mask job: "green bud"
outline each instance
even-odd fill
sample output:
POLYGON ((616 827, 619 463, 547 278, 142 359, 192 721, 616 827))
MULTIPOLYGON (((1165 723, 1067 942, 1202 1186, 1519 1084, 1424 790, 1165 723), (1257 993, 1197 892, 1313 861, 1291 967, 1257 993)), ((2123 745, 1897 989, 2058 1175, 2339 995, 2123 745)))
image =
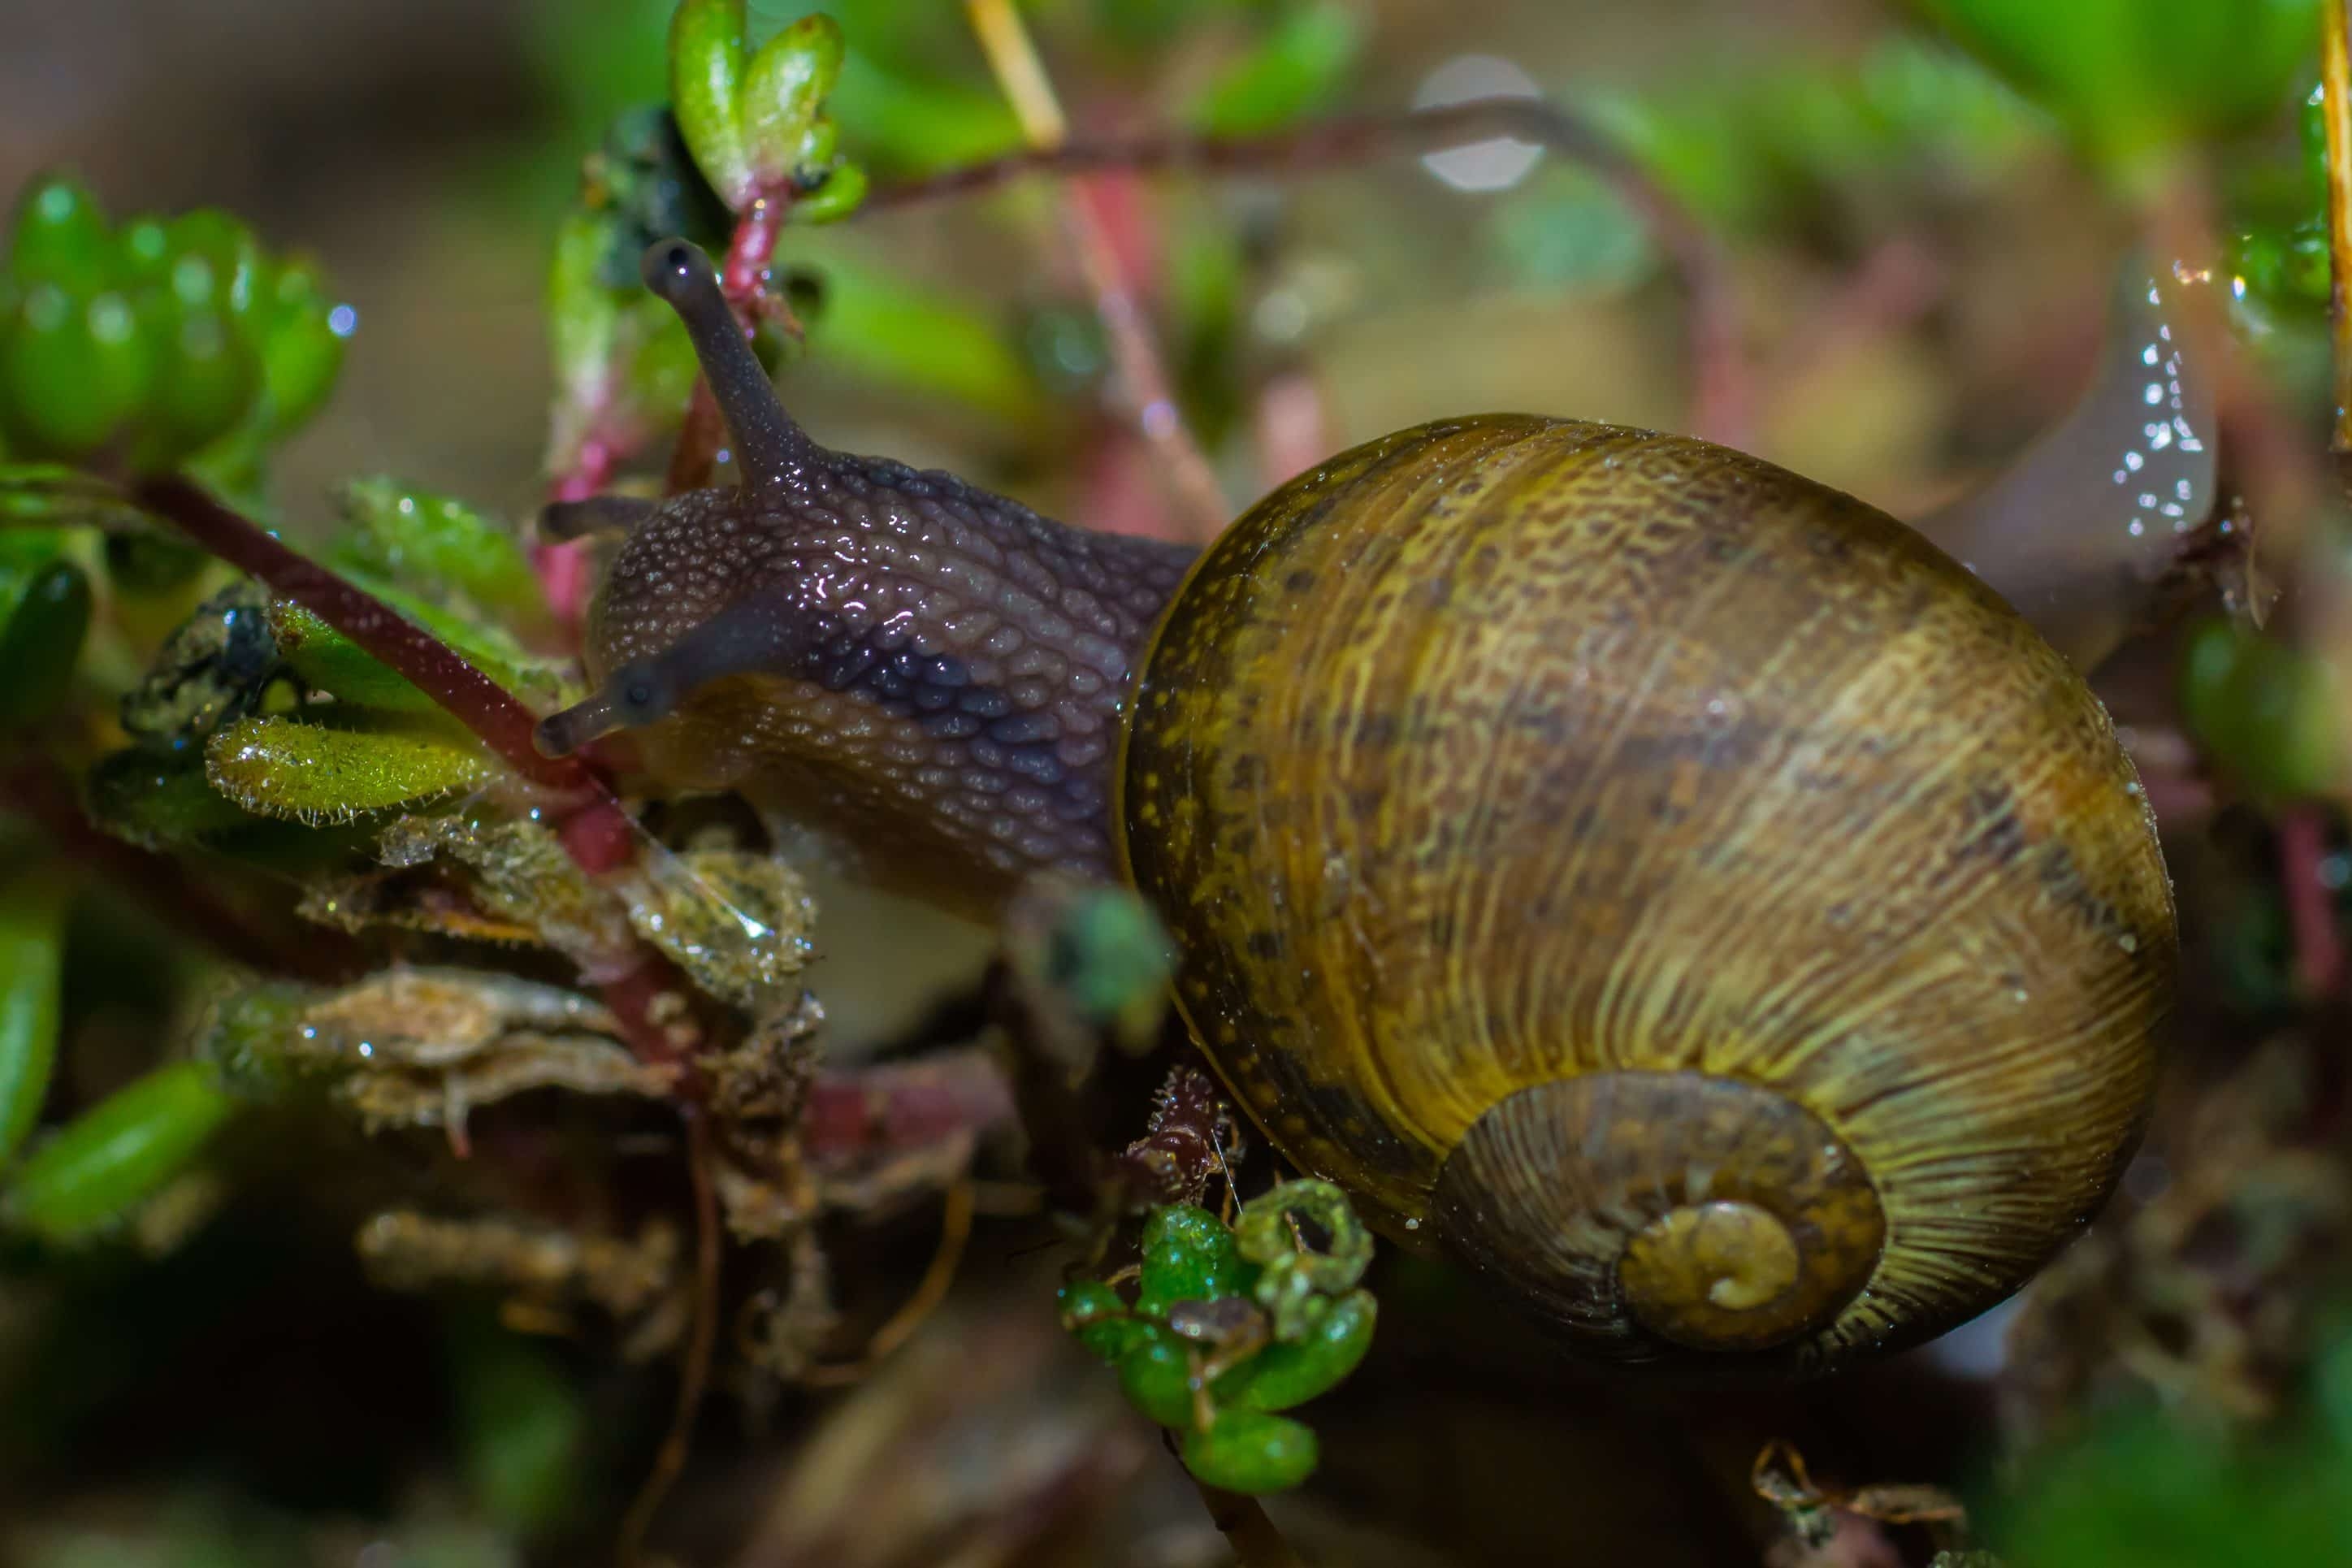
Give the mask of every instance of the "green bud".
POLYGON ((862 166, 847 162, 835 163, 823 186, 795 201, 790 211, 793 222, 814 226, 835 222, 851 216, 862 204, 869 189, 869 180, 862 166))
POLYGON ((1180 1449, 1184 1464, 1193 1476, 1209 1486, 1244 1495, 1259 1495, 1296 1489, 1311 1475, 1319 1458, 1314 1433, 1300 1423, 1283 1416, 1244 1410, 1221 1411, 1210 1428, 1187 1433, 1180 1449))
POLYGON ((115 240, 117 273, 126 285, 163 285, 168 278, 171 256, 171 230, 165 220, 151 216, 131 220, 118 232, 115 240))
POLYGON ((58 1044, 64 926, 68 901, 63 884, 12 868, 5 880, 0 880, 0 1162, 13 1154, 36 1124, 47 1091, 58 1044))
POLYGON ((1271 1342, 1217 1379, 1212 1390, 1220 1405, 1266 1412, 1285 1410, 1327 1393, 1352 1372, 1370 1350, 1377 1314, 1375 1300, 1369 1291, 1360 1289, 1335 1300, 1301 1340, 1271 1342))
POLYGON ((155 1069, 106 1099, 41 1145, 23 1163, 0 1203, 0 1220, 61 1244, 88 1239, 108 1228, 130 1208, 152 1194, 190 1163, 234 1107, 209 1064, 188 1060, 155 1069))
POLYGON ((5 424, 13 449, 26 456, 71 460, 86 457, 110 441, 135 416, 152 390, 157 364, 154 347, 131 301, 120 292, 79 292, 66 285, 44 282, 26 289, 10 321, 0 328, 0 417, 5 424))
POLYGON ((1208 1210, 1191 1205, 1166 1205, 1151 1212, 1142 1232, 1141 1278, 1134 1311, 1139 1317, 1163 1319, 1171 1304, 1182 1300, 1208 1300, 1236 1294, 1242 1287, 1244 1267, 1234 1232, 1208 1210))
POLYGON ((1081 1279, 1064 1286, 1057 1295, 1062 1327, 1095 1355, 1107 1362, 1115 1362, 1150 1326, 1135 1320, 1114 1289, 1099 1281, 1081 1279))
POLYGON ((313 824, 346 821, 364 812, 406 806, 488 783, 499 771, 476 744, 442 726, 404 729, 338 729, 281 718, 247 718, 220 730, 206 745, 207 773, 215 789, 250 812, 313 824))
POLYGON ((327 400, 342 365, 352 319, 329 299, 317 269, 308 263, 292 263, 281 268, 268 282, 260 315, 259 352, 262 390, 269 436, 280 437, 305 424, 327 400))
POLYGON ((740 113, 748 61, 743 0, 682 0, 674 13, 668 39, 672 110, 696 163, 709 184, 731 209, 741 210, 756 194, 757 184, 740 113))
POLYGON ((214 303, 195 301, 181 291, 177 308, 167 309, 163 318, 164 348, 157 363, 156 378, 140 437, 131 455, 134 465, 145 472, 169 469, 227 433, 247 416, 261 383, 258 357, 222 309, 214 303))
POLYGON ((167 226, 168 285, 173 294, 190 310, 205 306, 240 321, 251 315, 262 302, 262 252, 254 233, 244 222, 219 209, 196 209, 171 220, 167 226))
POLYGON ((55 177, 34 184, 18 205, 12 230, 8 269, 19 285, 57 284, 83 291, 101 288, 111 271, 113 246, 104 214, 93 195, 79 183, 68 177, 55 177))
POLYGON ((1195 1409, 1192 1381, 1192 1351, 1186 1342, 1159 1324, 1137 1324, 1138 1331, 1116 1362, 1121 1391, 1133 1406, 1161 1426, 1181 1430, 1192 1427, 1195 1409))
POLYGON ((0 726, 15 728, 46 717, 63 702, 77 666, 91 619, 92 597, 89 580, 79 564, 59 558, 33 574, 0 630, 0 726))
POLYGON ((752 60, 743 82, 738 118, 753 179, 765 185, 789 181, 810 162, 807 140, 840 76, 844 55, 842 32, 832 17, 817 12, 801 18, 773 37, 752 60))

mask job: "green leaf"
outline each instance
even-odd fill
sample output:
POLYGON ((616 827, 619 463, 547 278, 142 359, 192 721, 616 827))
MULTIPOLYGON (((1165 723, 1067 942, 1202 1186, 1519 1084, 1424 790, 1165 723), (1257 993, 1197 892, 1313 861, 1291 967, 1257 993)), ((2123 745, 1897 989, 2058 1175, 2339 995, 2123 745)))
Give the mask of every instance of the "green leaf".
POLYGON ((758 189, 740 111, 748 55, 743 0, 680 0, 672 20, 669 39, 671 107, 696 163, 713 189, 736 211, 749 205, 758 189))
POLYGON ((1257 135, 1276 131, 1325 106, 1337 95, 1362 53, 1363 27, 1355 7, 1336 0, 1325 0, 1289 11, 1244 57, 1221 73, 1196 99, 1184 118, 1201 132, 1221 136, 1257 135))
POLYGON ((1916 0, 1921 10, 2065 121, 2092 153, 2124 165, 2169 144, 2246 131, 2280 109, 2315 55, 2323 0, 1916 0))
POLYGON ((214 789, 201 758, 194 755, 166 758, 135 746, 108 755, 92 767, 86 784, 88 807, 95 823, 111 834, 147 847, 164 848, 201 842, 230 831, 254 825, 257 819, 214 789))
POLYGON ((475 1495, 487 1514, 506 1529, 532 1533, 559 1522, 580 1494, 580 1456, 588 1430, 587 1415, 579 1394, 556 1360, 538 1346, 489 1322, 468 1321, 452 1337, 452 1388, 459 1414, 466 1468, 475 1495))
POLYGON ((1043 417, 1045 400, 1024 359, 993 315, 972 304, 859 261, 844 260, 826 264, 824 312, 807 329, 812 350, 853 374, 915 391, 950 397, 984 412, 1021 423, 1043 417))
MULTIPOLYGON (((67 698, 91 619, 92 600, 89 578, 78 563, 59 558, 33 573, 8 611, 5 626, 0 626, 0 726, 18 727, 49 716, 67 698)), ((5 604, 5 573, 0 573, 0 604, 5 604)))
POLYGON ((498 776, 499 769, 476 745, 441 729, 341 729, 277 718, 248 718, 225 728, 214 736, 206 747, 207 773, 215 789, 250 812, 314 824, 345 821, 362 813, 410 805, 484 784, 498 776))
POLYGON ((1193 1426, 1195 1406, 1191 1384, 1191 1351, 1184 1341, 1157 1323, 1140 1323, 1115 1364, 1122 1393, 1133 1406, 1160 1426, 1181 1431, 1193 1426))
POLYGON ((62 883, 44 876, 27 875, 19 867, 0 886, 0 1162, 5 1162, 22 1143, 37 1121, 55 1065, 60 1025, 60 984, 68 896, 62 883))
POLYGON ((862 205, 869 190, 869 181, 863 168, 852 163, 835 162, 822 186, 795 201, 789 211, 792 223, 814 226, 835 222, 851 216, 862 205))
POLYGON ((1315 1434, 1302 1424, 1284 1416, 1244 1410, 1221 1411, 1211 1427, 1186 1433, 1180 1450, 1186 1468, 1209 1486, 1244 1495, 1260 1495, 1296 1489, 1312 1474, 1319 1458, 1315 1434))
MULTIPOLYGON (((439 713, 440 705, 309 609, 293 601, 272 600, 268 612, 268 626, 287 664, 312 686, 355 705, 406 713, 439 713)), ((343 576, 448 646, 491 679, 530 706, 559 706, 569 691, 555 662, 530 658, 501 626, 467 618, 384 582, 346 562, 338 561, 343 576)))
POLYGON ((192 1162, 234 1108, 210 1065, 191 1060, 157 1068, 110 1096, 41 1144, 19 1167, 0 1202, 0 1219, 59 1244, 86 1240, 109 1228, 131 1207, 152 1195, 192 1162))
POLYGON ((1369 1291, 1359 1289, 1336 1300, 1299 1341, 1272 1342, 1215 1380, 1212 1389, 1220 1405, 1267 1412, 1285 1410, 1325 1394, 1355 1370, 1370 1348, 1377 1315, 1376 1302, 1369 1291))
POLYGON ((2257 790, 2274 797, 2295 798, 2326 795, 2338 788, 2346 773, 2342 696, 2331 664, 2216 617, 2196 627, 2186 643, 2179 693, 2187 729, 2200 746, 2257 790))
POLYGON ((336 554, 415 589, 436 592, 456 590, 482 610, 512 625, 545 624, 546 604, 526 552, 514 533, 454 498, 382 477, 349 481, 337 498, 347 526, 336 538, 336 554))
POLYGON ((842 30, 832 17, 817 12, 798 19, 771 38, 752 60, 743 84, 738 114, 753 177, 763 184, 780 184, 805 172, 814 174, 811 135, 841 74, 844 54, 842 30))

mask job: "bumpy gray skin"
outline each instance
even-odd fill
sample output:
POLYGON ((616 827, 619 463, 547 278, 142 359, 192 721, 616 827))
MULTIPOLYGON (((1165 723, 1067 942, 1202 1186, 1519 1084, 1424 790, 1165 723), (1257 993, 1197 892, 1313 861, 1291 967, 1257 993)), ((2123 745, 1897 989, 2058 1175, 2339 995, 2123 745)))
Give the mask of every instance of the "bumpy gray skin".
POLYGON ((616 728, 636 729, 649 766, 676 788, 738 790, 865 847, 875 863, 929 850, 976 862, 992 896, 1038 868, 1102 879, 1112 874, 1108 810, 1118 720, 1142 641, 1194 556, 1185 547, 1071 529, 946 474, 822 448, 788 418, 732 321, 699 253, 674 245, 648 255, 647 279, 686 319, 732 434, 743 484, 682 495, 634 519, 601 502, 594 518, 557 516, 552 529, 633 523, 592 605, 585 650, 598 695, 541 725, 541 746, 561 754, 616 728))

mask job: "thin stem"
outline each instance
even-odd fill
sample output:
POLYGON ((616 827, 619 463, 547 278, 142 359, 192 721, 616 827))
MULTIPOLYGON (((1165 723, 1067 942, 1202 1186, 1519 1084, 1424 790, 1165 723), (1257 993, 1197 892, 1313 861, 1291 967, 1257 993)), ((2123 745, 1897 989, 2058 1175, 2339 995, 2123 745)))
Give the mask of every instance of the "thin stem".
POLYGON ((1697 429, 1713 439, 1737 444, 1746 437, 1754 404, 1728 266, 1715 241, 1687 208, 1598 128, 1558 105, 1524 99, 1492 99, 1428 109, 1332 119, 1264 136, 1223 139, 1170 132, 1037 148, 873 191, 861 213, 983 191, 1031 174, 1066 176, 1113 171, 1273 177, 1298 176, 1399 155, 1422 155, 1463 144, 1505 137, 1538 143, 1596 171, 1637 211, 1676 269, 1691 302, 1690 347, 1697 429))
POLYGON ((577 758, 551 759, 539 753, 531 736, 538 719, 505 689, 430 634, 323 565, 300 555, 184 478, 173 475, 138 480, 131 492, 140 505, 173 522, 206 551, 304 605, 429 696, 520 774, 549 790, 592 795, 603 791, 601 781, 577 758))
POLYGON ((1304 1568, 1304 1563, 1255 1498, 1220 1490, 1194 1479, 1193 1482, 1210 1513, 1213 1523, 1225 1538, 1234 1553, 1236 1568, 1304 1568))
MULTIPOLYGON (((550 759, 538 752, 531 737, 536 720, 514 697, 429 634, 322 565, 302 557, 185 479, 169 476, 138 481, 131 492, 140 505, 176 524, 207 552, 302 604, 420 689, 528 780, 555 793, 554 831, 574 861, 594 877, 625 867, 635 856, 639 831, 603 777, 577 758, 550 759)), ((688 995, 692 989, 672 964, 647 947, 636 946, 595 959, 595 982, 637 1057, 652 1064, 680 1065, 688 1052, 651 1016, 654 999, 667 993, 688 995)), ((699 1086, 689 1071, 682 1079, 682 1092, 693 1098, 699 1086)))
POLYGON ((2322 110, 2326 132, 2336 415, 2330 447, 2337 455, 2352 454, 2352 300, 2347 300, 2347 289, 2352 289, 2352 8, 2346 0, 2330 0, 2322 16, 2322 110))
MULTIPOLYGON (((1182 420, 1137 289, 1110 231, 1100 200, 1106 185, 1084 181, 1065 194, 1062 211, 1098 316, 1103 323, 1129 415, 1156 451, 1187 515, 1186 533, 1198 543, 1215 537, 1231 519, 1228 504, 1211 464, 1182 420)), ((967 9, 993 73, 1013 106, 1034 151, 1046 153, 1067 146, 1067 121, 1023 22, 1010 0, 968 0, 967 9)))
POLYGON ((2324 810, 2315 805, 2291 806, 2277 820, 2283 891, 2289 918, 2296 984, 2307 998, 2316 1001, 2331 995, 2342 979, 2346 949, 2337 929, 2332 897, 2324 880, 2323 867, 2326 855, 2324 810))
POLYGON ((876 1331, 856 1361, 815 1366, 802 1380, 813 1387, 842 1386, 860 1381, 918 1331, 946 1298, 954 1282, 970 1237, 977 1197, 975 1184, 967 1177, 955 1182, 948 1190, 943 1209, 941 1237, 931 1261, 913 1294, 876 1331))
POLYGON ((696 1107, 686 1110, 697 1240, 697 1278, 693 1317, 671 1424, 652 1468, 620 1526, 616 1556, 625 1568, 640 1562, 649 1526, 690 1455, 694 1425, 709 1384, 717 1334, 720 1256, 720 1231, 712 1167, 716 1157, 708 1121, 696 1107))

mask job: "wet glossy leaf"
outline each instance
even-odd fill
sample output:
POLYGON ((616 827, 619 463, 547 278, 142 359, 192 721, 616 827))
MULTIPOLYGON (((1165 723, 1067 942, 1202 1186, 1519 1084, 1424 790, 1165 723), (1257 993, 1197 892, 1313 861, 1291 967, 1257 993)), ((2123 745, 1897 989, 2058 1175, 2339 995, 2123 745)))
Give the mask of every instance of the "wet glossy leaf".
POLYGON ((0 1220, 61 1244, 87 1239, 110 1228, 130 1208, 152 1194, 188 1165, 234 1109, 210 1065, 189 1060, 158 1068, 112 1094, 46 1141, 19 1166, 0 1199, 0 1220))
POLYGON ((681 0, 673 16, 669 36, 670 103, 689 149, 707 180, 730 207, 741 209, 756 193, 756 180, 741 116, 744 79, 749 66, 743 0, 681 0))
POLYGON ((422 592, 462 594, 482 610, 509 622, 527 624, 546 619, 544 598, 523 547, 514 533, 454 498, 382 477, 352 480, 342 487, 338 499, 346 524, 335 541, 335 557, 422 592))
POLYGON ((215 735, 206 750, 208 775, 217 790, 250 812, 316 824, 346 820, 362 813, 408 805, 482 785, 499 772, 478 746, 446 726, 404 730, 352 730, 275 718, 240 720, 215 735))
POLYGON ((744 79, 739 117, 753 176, 765 184, 793 179, 818 160, 810 139, 843 68, 844 46, 840 25, 820 12, 799 18, 771 38, 752 59, 744 79))

